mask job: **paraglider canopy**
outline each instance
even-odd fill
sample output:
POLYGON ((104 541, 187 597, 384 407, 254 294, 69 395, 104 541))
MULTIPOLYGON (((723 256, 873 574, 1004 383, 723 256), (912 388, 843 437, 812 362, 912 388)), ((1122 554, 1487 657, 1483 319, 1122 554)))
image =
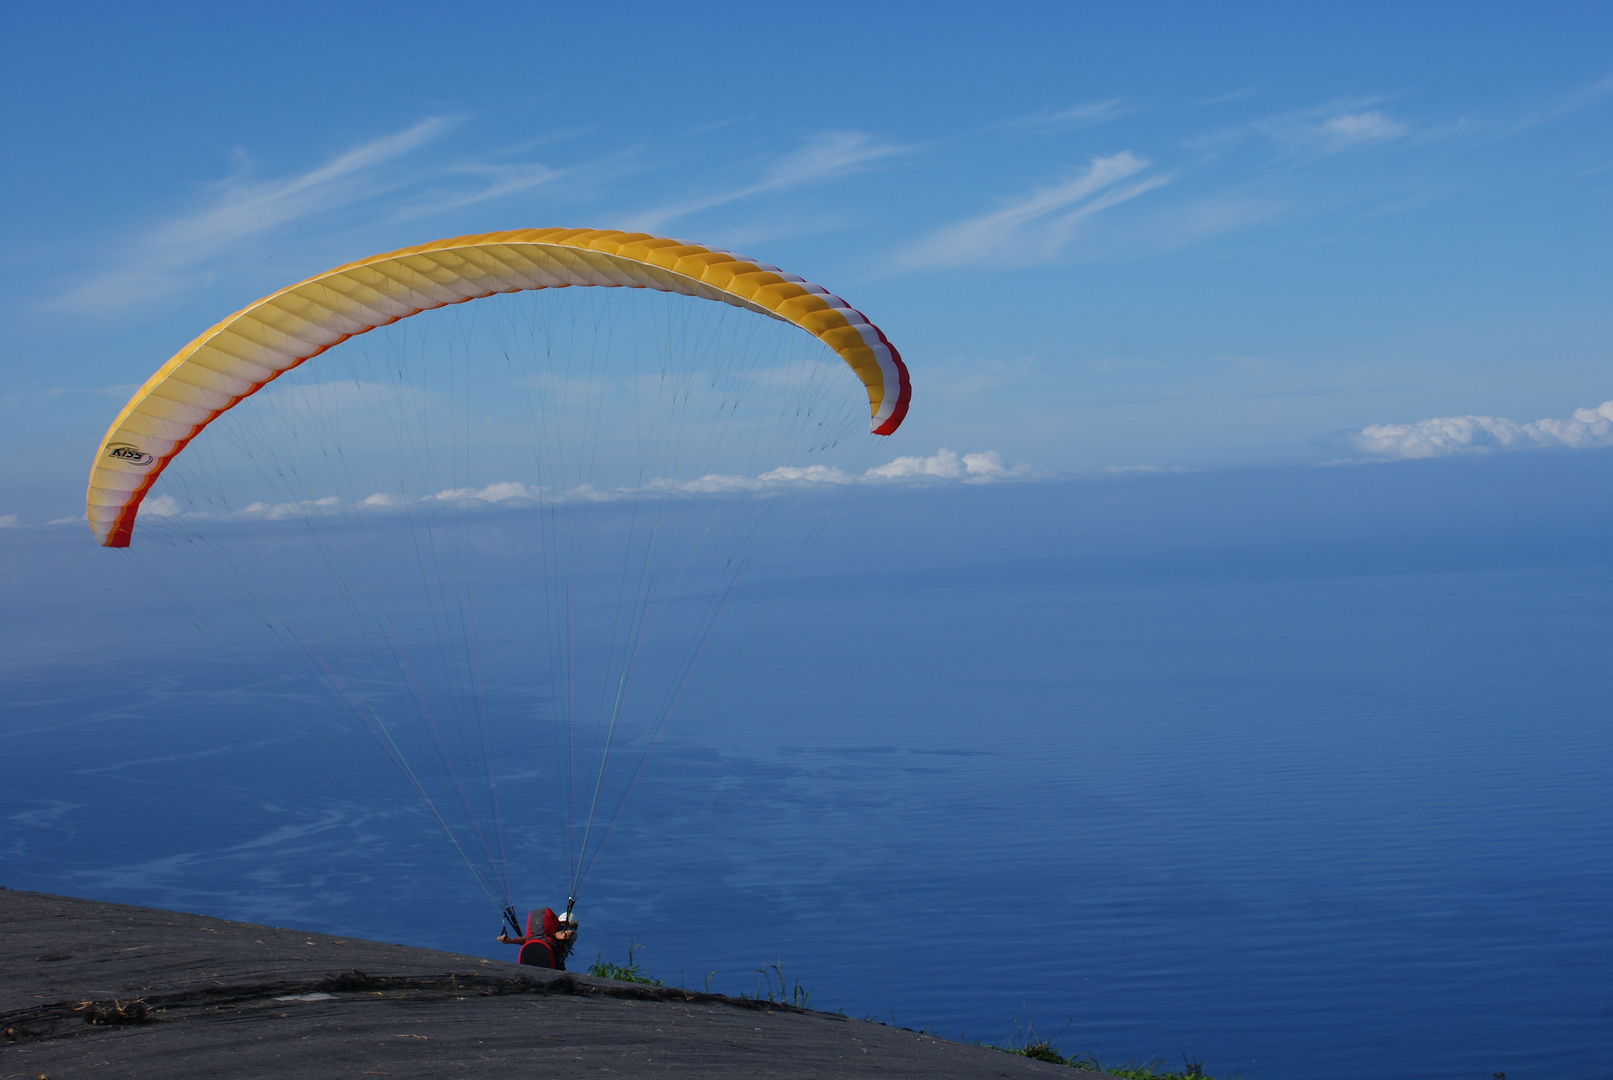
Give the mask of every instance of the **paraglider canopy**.
POLYGON ((277 377, 348 338, 427 310, 499 293, 572 286, 647 288, 723 302, 792 323, 821 339, 850 366, 867 388, 873 434, 889 435, 899 427, 909 406, 910 388, 906 367, 881 331, 837 295, 773 266, 745 259, 725 251, 646 234, 620 231, 548 228, 465 236, 412 247, 347 264, 271 294, 218 323, 180 350, 138 390, 111 425, 96 454, 86 498, 88 522, 99 543, 111 547, 128 546, 139 504, 168 463, 214 419, 277 377))

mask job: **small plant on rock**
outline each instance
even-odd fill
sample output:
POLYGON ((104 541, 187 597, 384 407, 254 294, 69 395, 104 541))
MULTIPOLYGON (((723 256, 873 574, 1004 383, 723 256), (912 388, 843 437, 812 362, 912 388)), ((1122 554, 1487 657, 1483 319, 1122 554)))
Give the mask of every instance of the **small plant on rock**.
POLYGON ((663 981, 647 974, 640 963, 635 961, 634 951, 643 946, 630 942, 627 952, 627 961, 624 966, 602 960, 602 952, 596 955, 596 960, 587 970, 587 975, 653 986, 665 986, 663 981))

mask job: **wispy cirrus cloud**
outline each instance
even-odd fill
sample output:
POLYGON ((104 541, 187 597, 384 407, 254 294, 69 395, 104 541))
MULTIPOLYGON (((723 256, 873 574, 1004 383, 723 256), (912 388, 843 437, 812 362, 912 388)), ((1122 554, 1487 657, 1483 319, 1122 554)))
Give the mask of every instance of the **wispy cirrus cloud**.
POLYGON ((1613 446, 1613 399, 1596 407, 1576 409, 1569 419, 1544 419, 1528 422, 1478 415, 1437 417, 1406 424, 1377 424, 1336 436, 1335 443, 1378 460, 1413 459, 1492 451, 1553 448, 1566 449, 1587 449, 1613 446))
POLYGON ((1489 134, 1490 138, 1505 138, 1542 125, 1579 111, 1601 105, 1613 96, 1613 74, 1608 74, 1584 85, 1562 93, 1523 112, 1508 123, 1497 126, 1489 134))
MULTIPOLYGON (((898 253, 892 262, 899 271, 973 266, 1007 268, 1054 262, 1077 254, 1076 242, 1084 235, 1087 241, 1080 253, 1094 258, 1110 251, 1168 250, 1340 203, 1340 194, 1319 181, 1308 190, 1301 175, 1346 152, 1397 142, 1429 133, 1391 114, 1378 98, 1342 100, 1252 118, 1202 132, 1177 146, 1189 154, 1161 167, 1130 150, 1092 159, 1087 169, 1054 186, 1039 188, 1007 201, 1002 208, 934 230, 898 253), (1174 197, 1150 198, 1145 208, 1128 215, 1125 227, 1092 230, 1090 218, 1171 183, 1174 197)), ((1036 130, 1110 122, 1140 107, 1119 97, 1030 115, 999 126, 1036 130)), ((1196 105, 1228 102, 1251 96, 1255 91, 1248 87, 1196 105)), ((1356 187, 1344 199, 1360 198, 1356 187)))
POLYGON ((1390 117, 1380 110, 1330 112, 1323 115, 1277 117, 1258 125, 1273 140, 1290 148, 1318 155, 1327 155, 1399 139, 1407 135, 1410 129, 1407 125, 1390 117))
POLYGON ((1328 117, 1312 127, 1306 134, 1309 138, 1319 141, 1329 150, 1334 152, 1354 146, 1400 138, 1408 133, 1409 127, 1377 110, 1359 112, 1341 112, 1328 117))
POLYGON ((99 312, 133 305, 174 292, 198 278, 201 265, 251 237, 302 219, 348 206, 407 184, 409 177, 382 168, 434 141, 455 124, 451 118, 429 118, 401 131, 363 143, 304 173, 270 180, 257 180, 241 175, 211 186, 203 209, 163 222, 135 238, 112 266, 55 298, 55 308, 78 312, 99 312))
POLYGON ((1233 126, 1213 129, 1188 140, 1185 145, 1195 152, 1218 155, 1255 136, 1278 151, 1278 157, 1270 165, 1290 164, 1293 158, 1319 158, 1405 138, 1414 133, 1411 125, 1390 115, 1373 100, 1341 101, 1254 118, 1233 126))
POLYGON ((629 216, 625 228, 649 231, 658 230, 671 221, 697 212, 726 205, 761 194, 782 190, 847 175, 879 160, 910 152, 914 146, 880 142, 867 133, 850 131, 826 131, 813 136, 797 149, 768 164, 755 182, 679 203, 670 204, 629 216))
POLYGON ((134 235, 105 267, 56 297, 50 305, 58 310, 92 313, 114 312, 188 288, 207 278, 207 265, 257 237, 317 221, 323 216, 369 204, 375 221, 408 219, 450 211, 481 202, 514 196, 566 176, 569 171, 540 162, 448 161, 425 168, 409 167, 408 160, 442 139, 460 123, 456 117, 433 117, 344 151, 315 167, 294 175, 261 179, 245 165, 233 177, 204 187, 199 208, 161 222, 134 235))
POLYGON ((1107 124, 1138 110, 1141 106, 1118 97, 1076 104, 1062 109, 1042 111, 1006 121, 1002 127, 1042 131, 1068 130, 1107 124))
POLYGON ((343 206, 372 195, 380 189, 401 184, 402 177, 376 180, 375 170, 426 145, 454 125, 453 119, 430 118, 402 131, 364 143, 307 172, 280 180, 262 181, 233 180, 219 186, 216 204, 194 215, 164 224, 159 234, 163 242, 184 255, 211 254, 243 238, 299 218, 343 206))
POLYGON ((1055 186, 1037 189, 1014 200, 1001 209, 942 228, 898 255, 895 263, 900 270, 937 269, 973 264, 1006 266, 1029 265, 1051 261, 1065 252, 1085 219, 1169 183, 1168 175, 1138 176, 1150 167, 1150 162, 1125 151, 1110 156, 1094 158, 1086 169, 1055 186))
POLYGON ((450 189, 437 192, 397 211, 394 217, 407 219, 453 210, 485 201, 516 195, 567 176, 568 170, 557 169, 540 162, 502 164, 462 164, 449 167, 446 171, 450 180, 468 178, 469 185, 456 185, 450 189))
POLYGON ((57 386, 0 392, 0 407, 32 407, 48 401, 66 397, 87 396, 118 398, 127 398, 139 385, 130 383, 99 387, 77 387, 57 386))
POLYGON ((1253 96, 1260 91, 1257 86, 1252 85, 1189 103, 1194 107, 1206 107, 1224 104, 1253 96))

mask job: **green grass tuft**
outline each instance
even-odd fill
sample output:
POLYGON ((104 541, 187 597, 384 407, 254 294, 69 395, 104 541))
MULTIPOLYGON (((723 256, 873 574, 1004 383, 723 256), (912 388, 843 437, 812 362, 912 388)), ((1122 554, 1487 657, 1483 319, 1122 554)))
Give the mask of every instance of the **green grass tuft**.
POLYGON ((640 963, 635 962, 634 953, 640 946, 631 942, 628 947, 626 966, 603 961, 602 952, 596 955, 596 960, 587 970, 587 975, 652 986, 665 986, 663 981, 647 974, 640 963))
MULTIPOLYGON (((1067 1056, 1058 1050, 1051 1039, 1043 1037, 1037 1032, 1033 1023, 1029 1023, 1022 1029, 1016 1020, 1016 1034, 1005 1047, 987 1043, 976 1043, 983 1047, 1084 1071, 1103 1073, 1126 1080, 1215 1080, 1203 1073, 1202 1062, 1188 1059, 1184 1053, 1182 1070, 1178 1072, 1165 1071, 1165 1061, 1160 1057, 1144 1063, 1130 1062, 1116 1066, 1105 1067, 1094 1054, 1067 1056)), ((1063 1035, 1062 1030, 1053 1039, 1063 1035)))
POLYGON ((763 976, 763 981, 758 983, 755 993, 749 996, 756 1000, 763 1000, 777 1004, 784 1004, 807 1010, 811 992, 796 981, 792 988, 788 983, 782 968, 782 958, 773 964, 759 969, 755 969, 755 973, 763 976))

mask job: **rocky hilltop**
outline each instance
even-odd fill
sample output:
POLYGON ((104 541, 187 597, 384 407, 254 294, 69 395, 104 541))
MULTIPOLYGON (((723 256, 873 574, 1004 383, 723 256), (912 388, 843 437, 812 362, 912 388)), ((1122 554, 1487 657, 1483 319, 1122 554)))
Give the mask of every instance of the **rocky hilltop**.
POLYGON ((925 1078, 931 1080, 1072 1076, 1070 1069, 900 1029, 772 1003, 528 968, 477 957, 37 893, 0 891, 0 1077, 71 1078, 438 1077, 574 1077, 591 1074, 678 1078, 925 1078))

